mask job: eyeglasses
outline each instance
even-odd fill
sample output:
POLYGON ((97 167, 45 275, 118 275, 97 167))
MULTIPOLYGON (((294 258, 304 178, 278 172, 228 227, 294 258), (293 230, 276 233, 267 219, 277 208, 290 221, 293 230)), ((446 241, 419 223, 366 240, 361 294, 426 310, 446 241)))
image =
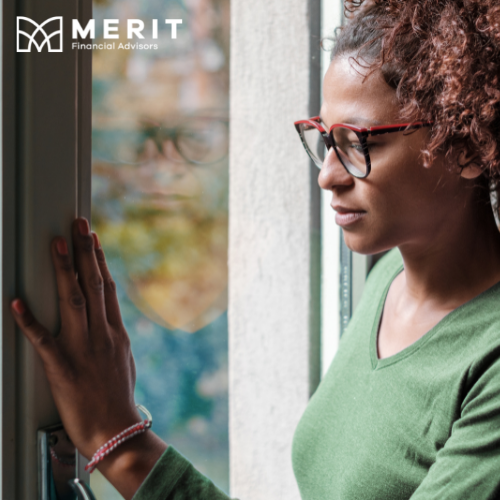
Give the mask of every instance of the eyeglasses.
POLYGON ((366 128, 343 124, 333 124, 327 133, 321 122, 321 118, 317 116, 309 119, 296 121, 294 124, 306 151, 317 167, 321 169, 328 150, 333 147, 338 158, 348 173, 357 178, 366 178, 371 170, 371 162, 367 137, 396 132, 413 130, 425 127, 431 126, 433 122, 418 122, 414 123, 377 126, 366 128))
MULTIPOLYGON (((228 124, 227 120, 213 118, 197 117, 185 121, 179 126, 172 128, 168 128, 164 126, 149 126, 144 127, 143 131, 145 138, 152 139, 156 145, 159 151, 163 151, 166 142, 171 141, 182 160, 192 164, 201 165, 216 163, 220 161, 226 157, 228 152, 228 124)), ((177 159, 173 157, 174 161, 177 159)))
POLYGON ((94 160, 117 165, 128 165, 139 166, 145 163, 145 157, 162 155, 174 162, 185 163, 202 166, 220 162, 226 158, 228 153, 228 120, 224 118, 206 116, 184 117, 177 126, 170 127, 148 120, 132 121, 122 123, 122 128, 114 128, 102 130, 93 140, 93 156, 94 160))

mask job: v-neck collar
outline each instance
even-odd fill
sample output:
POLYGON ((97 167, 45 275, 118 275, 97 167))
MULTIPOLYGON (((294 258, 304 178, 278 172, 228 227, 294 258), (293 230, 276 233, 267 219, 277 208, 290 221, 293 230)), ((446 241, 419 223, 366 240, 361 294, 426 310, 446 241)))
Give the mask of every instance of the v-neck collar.
POLYGON ((500 281, 496 283, 487 289, 460 306, 450 312, 420 338, 399 352, 391 356, 379 359, 377 346, 378 342, 378 335, 383 311, 389 290, 395 278, 405 269, 402 263, 391 277, 388 284, 384 289, 377 308, 372 326, 370 338, 370 357, 373 370, 377 370, 398 362, 410 356, 431 339, 438 330, 450 322, 454 320, 456 316, 461 314, 463 310, 468 308, 471 304, 476 302, 480 297, 493 292, 496 288, 500 288, 500 281))

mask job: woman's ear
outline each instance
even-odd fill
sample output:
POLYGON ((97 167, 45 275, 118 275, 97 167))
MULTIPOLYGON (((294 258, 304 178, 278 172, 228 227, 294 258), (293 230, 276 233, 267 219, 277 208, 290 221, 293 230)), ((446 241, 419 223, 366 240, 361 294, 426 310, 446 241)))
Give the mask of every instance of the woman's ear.
POLYGON ((478 154, 472 154, 463 149, 459 153, 457 161, 458 165, 461 169, 460 176, 465 179, 474 179, 480 176, 484 172, 474 161, 478 154))
POLYGON ((470 164, 469 166, 463 168, 461 172, 460 176, 465 179, 474 179, 480 176, 483 172, 481 168, 474 164, 470 164))

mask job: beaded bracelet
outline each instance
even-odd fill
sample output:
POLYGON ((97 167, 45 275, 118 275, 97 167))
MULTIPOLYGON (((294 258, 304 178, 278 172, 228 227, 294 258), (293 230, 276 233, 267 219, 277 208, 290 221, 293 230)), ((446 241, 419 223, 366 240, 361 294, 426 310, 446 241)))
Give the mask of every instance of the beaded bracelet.
POLYGON ((99 462, 101 462, 104 458, 121 444, 126 441, 137 435, 146 432, 152 425, 152 417, 148 410, 143 405, 136 405, 136 408, 146 415, 146 419, 129 427, 116 436, 112 438, 108 441, 95 452, 92 458, 85 467, 85 471, 93 472, 99 462))

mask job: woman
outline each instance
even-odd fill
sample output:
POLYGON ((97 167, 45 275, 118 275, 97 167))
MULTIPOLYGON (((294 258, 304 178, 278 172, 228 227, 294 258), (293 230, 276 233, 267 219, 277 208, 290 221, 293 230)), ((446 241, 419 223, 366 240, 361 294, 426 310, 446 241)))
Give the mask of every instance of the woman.
MULTIPOLYGON (((490 191, 500 174, 499 54, 500 46, 500 8, 486 0, 377 0, 367 5, 351 1, 355 16, 339 36, 324 83, 324 100, 321 117, 296 123, 307 151, 320 166, 319 185, 332 193, 332 206, 350 249, 367 254, 393 249, 372 271, 361 302, 341 342, 336 358, 312 399, 298 427, 293 446, 294 469, 303 499, 485 499, 499 498, 500 489, 500 317, 497 311, 500 298, 500 238, 490 202, 490 191), (315 141, 320 137, 329 148, 325 157, 315 141)), ((19 298, 11 306, 17 323, 41 355, 65 429, 83 455, 90 458, 108 440, 141 420, 133 401, 134 366, 113 285, 98 238, 82 218, 72 225, 77 280, 63 238, 54 239, 52 250, 61 302, 62 333, 56 340, 39 324, 19 298)), ((147 430, 127 440, 99 462, 97 466, 126 499, 228 499, 167 444, 147 430)))

